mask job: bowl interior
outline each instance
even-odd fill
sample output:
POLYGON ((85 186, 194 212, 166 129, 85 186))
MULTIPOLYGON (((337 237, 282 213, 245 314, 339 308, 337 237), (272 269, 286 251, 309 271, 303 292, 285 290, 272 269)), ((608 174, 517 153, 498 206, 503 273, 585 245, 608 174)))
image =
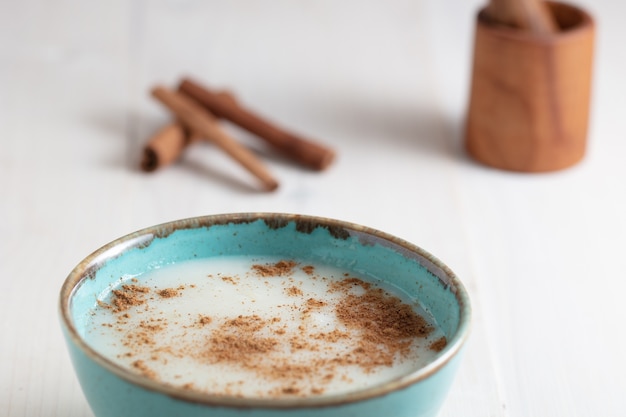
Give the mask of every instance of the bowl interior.
MULTIPOLYGON (((448 344, 435 361, 442 362, 457 351, 467 332, 469 309, 465 290, 451 271, 434 257, 418 247, 390 235, 361 226, 335 220, 293 215, 261 214, 237 214, 188 219, 142 230, 112 242, 88 257, 70 275, 62 291, 61 310, 66 326, 76 335, 77 343, 85 350, 91 349, 84 340, 88 319, 88 313, 97 307, 97 300, 111 289, 111 284, 123 279, 130 279, 149 271, 166 265, 193 259, 236 255, 275 256, 335 266, 396 288, 429 313, 446 335, 448 344)), ((411 375, 413 382, 434 369, 420 369, 411 375)), ((430 368, 439 367, 442 363, 432 363, 430 368)), ((120 368, 114 371, 123 374, 127 372, 120 368)))

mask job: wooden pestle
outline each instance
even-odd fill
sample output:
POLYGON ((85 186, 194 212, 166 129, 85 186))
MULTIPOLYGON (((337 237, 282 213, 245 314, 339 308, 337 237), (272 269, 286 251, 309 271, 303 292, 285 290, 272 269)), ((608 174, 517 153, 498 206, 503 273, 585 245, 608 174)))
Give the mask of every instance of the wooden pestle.
POLYGON ((540 34, 544 35, 554 33, 558 31, 558 26, 548 7, 547 3, 541 0, 491 0, 485 9, 485 14, 495 23, 531 31, 536 34, 540 34))

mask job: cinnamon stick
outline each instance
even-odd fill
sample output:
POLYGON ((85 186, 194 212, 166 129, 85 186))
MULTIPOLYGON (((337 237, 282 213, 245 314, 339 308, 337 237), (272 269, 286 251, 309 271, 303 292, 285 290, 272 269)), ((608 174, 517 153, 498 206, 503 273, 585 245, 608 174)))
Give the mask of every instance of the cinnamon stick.
POLYGON ((153 96, 173 112, 185 127, 217 145, 260 180, 266 190, 271 191, 278 187, 278 183, 253 153, 230 136, 219 126, 215 117, 187 96, 157 85, 152 91, 153 96))
POLYGON ((183 151, 191 142, 190 137, 186 132, 183 126, 177 122, 172 122, 161 129, 157 132, 149 139, 144 147, 142 160, 140 166, 143 171, 151 172, 171 164, 179 158, 183 151))
POLYGON ((218 117, 226 119, 256 135, 263 139, 286 156, 310 168, 317 170, 322 170, 328 167, 335 158, 334 151, 322 145, 285 130, 240 105, 234 97, 221 93, 214 92, 199 83, 185 77, 179 85, 179 90, 195 100, 218 117))
MULTIPOLYGON (((187 147, 193 143, 201 139, 200 135, 191 133, 178 121, 174 121, 165 126, 148 139, 144 147, 142 159, 140 165, 141 169, 147 172, 151 172, 171 164, 176 161, 187 147)), ((235 101, 233 95, 227 91, 220 91, 216 93, 225 100, 235 101)))

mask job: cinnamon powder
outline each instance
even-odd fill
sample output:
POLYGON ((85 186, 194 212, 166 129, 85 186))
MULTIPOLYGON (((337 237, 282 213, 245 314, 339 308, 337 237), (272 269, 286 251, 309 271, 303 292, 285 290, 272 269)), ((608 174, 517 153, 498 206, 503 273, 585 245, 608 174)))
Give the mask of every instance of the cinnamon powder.
POLYGON ((112 291, 114 297, 113 298, 112 302, 116 312, 124 311, 133 306, 137 306, 145 303, 145 294, 149 292, 150 288, 136 285, 123 285, 121 289, 112 291))
POLYGON ((445 337, 441 337, 433 342, 429 345, 429 349, 433 351, 438 352, 442 351, 447 345, 447 341, 445 337))
POLYGON ((301 289, 295 286, 292 286, 286 289, 286 293, 291 296, 299 296, 303 295, 303 293, 301 289))
MULTIPOLYGON (((152 346, 152 361, 164 360, 162 355, 193 358, 200 362, 215 364, 228 364, 253 373, 262 379, 277 383, 263 395, 272 396, 302 396, 323 394, 328 383, 336 379, 350 379, 340 370, 347 366, 356 366, 366 373, 370 373, 381 367, 391 366, 396 360, 408 357, 415 339, 426 338, 434 328, 409 305, 404 303, 398 298, 369 283, 346 274, 343 279, 330 283, 328 292, 341 294, 334 308, 336 317, 343 328, 325 332, 301 324, 297 333, 287 330, 287 324, 282 324, 279 316, 266 319, 256 315, 239 316, 219 320, 205 315, 196 316, 193 326, 207 328, 208 332, 203 343, 178 341, 170 346, 157 346, 155 335, 169 327, 167 320, 154 318, 140 322, 139 327, 126 332, 123 345, 130 350, 123 356, 133 357, 146 346, 152 346), (322 352, 348 341, 353 342, 353 347, 332 355, 310 355, 307 362, 297 361, 291 356, 299 352, 322 352), (311 379, 313 375, 321 375, 308 383, 302 383, 311 379)), ((130 317, 126 310, 146 303, 146 295, 152 290, 136 285, 124 285, 118 290, 113 290, 111 304, 118 318, 119 331, 130 317)), ((250 270, 258 277, 287 276, 298 264, 291 260, 283 260, 272 264, 254 264, 250 270)), ((310 298, 302 304, 289 307, 303 317, 328 305, 326 301, 310 298)), ((156 372, 146 363, 147 359, 133 361, 131 366, 146 377, 157 378, 156 372)), ((169 298, 178 296, 183 287, 169 288, 154 291, 159 297, 169 298)), ((439 353, 446 345, 447 340, 443 337, 429 344, 428 348, 439 353)), ((295 285, 285 289, 289 296, 303 296, 302 290, 295 285)), ((224 395, 238 395, 237 386, 229 386, 224 395)), ((314 274, 314 266, 304 266, 301 270, 310 275, 314 274)), ((180 384, 189 389, 199 389, 192 383, 180 384)), ((236 286, 237 281, 232 277, 221 277, 236 286)))
POLYGON ((256 272, 259 276, 264 277, 279 276, 283 276, 289 274, 297 264, 294 260, 282 260, 278 262, 273 264, 256 264, 252 266, 252 270, 256 272))
POLYGON ((157 375, 155 371, 148 366, 143 360, 137 360, 132 363, 132 367, 139 371, 142 375, 151 379, 156 379, 157 375))
POLYGON ((180 295, 179 290, 183 289, 181 288, 176 289, 172 288, 168 288, 157 291, 158 295, 164 298, 171 298, 180 295))

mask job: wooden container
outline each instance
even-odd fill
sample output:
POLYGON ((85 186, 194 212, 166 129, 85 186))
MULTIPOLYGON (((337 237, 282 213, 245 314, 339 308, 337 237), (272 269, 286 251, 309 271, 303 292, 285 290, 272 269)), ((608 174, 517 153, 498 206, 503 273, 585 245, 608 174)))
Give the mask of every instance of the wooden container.
POLYGON ((583 158, 586 146, 589 114, 594 35, 594 23, 592 17, 581 9, 562 3, 548 3, 559 28, 554 34, 539 34, 491 23, 483 8, 477 15, 474 48, 472 81, 465 137, 466 148, 470 155, 481 163, 501 169, 525 172, 541 172, 559 170, 575 164, 583 158))

